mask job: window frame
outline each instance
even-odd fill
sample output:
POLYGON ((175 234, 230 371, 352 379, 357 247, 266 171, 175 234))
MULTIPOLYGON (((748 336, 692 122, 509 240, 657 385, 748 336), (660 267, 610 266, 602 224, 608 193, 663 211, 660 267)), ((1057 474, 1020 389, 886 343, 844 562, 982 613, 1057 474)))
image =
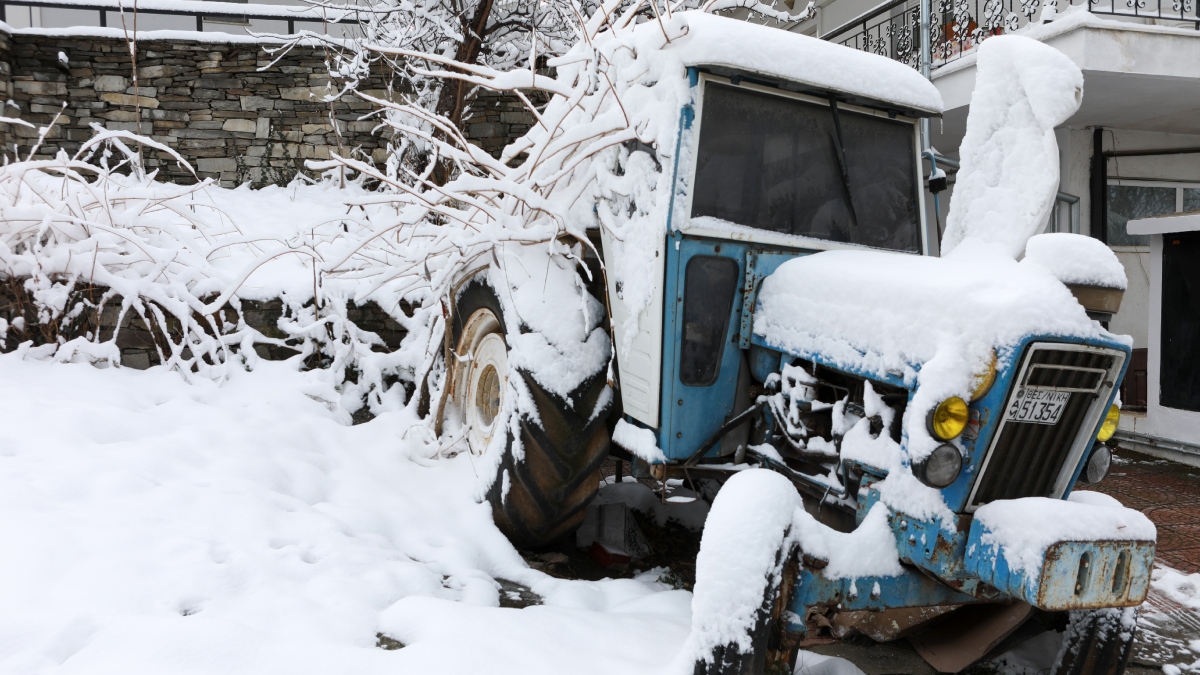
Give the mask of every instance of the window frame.
MULTIPOLYGON (((1108 201, 1107 187, 1137 187, 1174 188, 1176 192, 1175 201, 1175 215, 1182 212, 1185 189, 1200 189, 1200 182, 1188 181, 1175 181, 1156 179, 1124 178, 1117 178, 1109 177, 1106 184, 1105 197, 1106 203, 1104 211, 1108 212, 1110 205, 1108 201)), ((1139 253, 1150 253, 1150 245, 1136 246, 1117 246, 1109 245, 1109 248, 1116 252, 1139 253)), ((1106 221, 1105 228, 1109 227, 1106 221)))
POLYGON ((680 308, 679 321, 683 330, 678 345, 678 355, 676 367, 678 381, 686 387, 707 388, 720 379, 725 348, 729 342, 728 337, 743 273, 737 258, 715 254, 693 254, 683 265, 682 303, 680 308), (733 275, 728 297, 728 304, 722 315, 720 329, 716 331, 717 347, 711 361, 713 372, 707 380, 697 380, 689 381, 685 378, 684 361, 687 338, 687 327, 688 309, 692 306, 690 293, 691 267, 694 263, 712 259, 720 264, 732 266, 733 275))
POLYGON ((686 166, 682 161, 678 169, 676 185, 683 183, 685 197, 677 207, 672 217, 679 223, 676 227, 685 234, 720 239, 732 239, 809 250, 880 250, 911 255, 930 255, 930 234, 926 211, 926 197, 923 178, 919 126, 919 120, 896 112, 892 114, 882 110, 837 101, 839 111, 863 114, 912 125, 913 130, 913 172, 917 209, 917 225, 919 232, 918 251, 904 251, 788 234, 754 228, 746 225, 736 224, 734 229, 710 229, 691 225, 696 170, 698 161, 700 132, 703 122, 703 107, 705 87, 709 82, 737 87, 756 92, 828 107, 829 99, 789 91, 744 80, 737 81, 700 70, 697 86, 693 88, 693 122, 680 142, 680 151, 685 152, 686 166))

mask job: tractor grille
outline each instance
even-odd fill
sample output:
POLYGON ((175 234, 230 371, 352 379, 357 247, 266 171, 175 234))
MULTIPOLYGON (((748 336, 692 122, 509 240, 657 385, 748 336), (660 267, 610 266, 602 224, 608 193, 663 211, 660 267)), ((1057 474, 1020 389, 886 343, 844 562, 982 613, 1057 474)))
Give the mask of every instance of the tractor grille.
POLYGON ((968 503, 969 512, 991 501, 1035 496, 1058 497, 1064 492, 1071 473, 1090 444, 1090 433, 1096 427, 1124 357, 1121 352, 1097 348, 1036 343, 1027 350, 1004 409, 999 411, 1001 421, 968 503), (1056 425, 1049 425, 1005 420, 1005 413, 1017 398, 1018 391, 1026 387, 1052 389, 1071 393, 1056 425))

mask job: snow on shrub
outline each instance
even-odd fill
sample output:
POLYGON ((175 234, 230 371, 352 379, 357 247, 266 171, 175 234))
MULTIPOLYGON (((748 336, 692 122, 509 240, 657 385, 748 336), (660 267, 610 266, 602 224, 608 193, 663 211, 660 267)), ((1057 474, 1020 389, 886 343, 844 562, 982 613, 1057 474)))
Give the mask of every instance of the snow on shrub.
MULTIPOLYGON (((408 344, 393 354, 377 353, 383 340, 348 321, 347 310, 370 282, 358 269, 342 270, 323 265, 330 247, 363 228, 368 209, 349 212, 345 200, 370 193, 355 185, 340 189, 329 183, 257 190, 225 190, 205 181, 189 187, 159 182, 141 169, 136 143, 174 154, 170 149, 127 132, 100 131, 73 156, 15 162, 0 168, 0 275, 7 281, 12 303, 4 349, 14 349, 19 339, 35 336, 24 315, 32 313, 43 332, 56 359, 119 364, 118 346, 125 314, 134 313, 152 330, 161 363, 186 374, 221 379, 230 367, 252 366, 258 361, 253 345, 294 347, 297 366, 308 360, 333 369, 341 379, 351 372, 358 382, 346 384, 346 411, 355 409, 369 390, 373 408, 402 403, 406 397, 394 382, 399 376, 411 381, 431 359, 408 344), (285 311, 279 327, 288 337, 272 338, 245 323, 242 301, 281 298, 285 311), (109 307, 120 313, 113 332, 101 331, 98 318, 109 307)), ((372 296, 389 315, 411 333, 423 331, 429 312, 405 315, 398 296, 383 291, 372 296)))

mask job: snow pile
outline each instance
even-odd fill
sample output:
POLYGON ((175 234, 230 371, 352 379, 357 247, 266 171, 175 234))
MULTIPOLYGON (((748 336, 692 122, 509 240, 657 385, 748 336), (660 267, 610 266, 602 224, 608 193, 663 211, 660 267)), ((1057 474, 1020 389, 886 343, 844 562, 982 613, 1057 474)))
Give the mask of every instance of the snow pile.
POLYGON ((1098 541, 1102 540, 1155 541, 1157 534, 1154 524, 1141 512, 1123 507, 1115 500, 1098 493, 1076 492, 1067 500, 1033 497, 992 502, 981 507, 975 512, 975 518, 986 530, 982 538, 983 544, 999 547, 1010 568, 1033 576, 1040 571, 1046 549, 1052 544, 1063 541, 1098 541))
POLYGON ((1157 566, 1152 572, 1152 585, 1154 589, 1162 593, 1179 604, 1192 610, 1200 612, 1200 573, 1186 574, 1167 567, 1157 566))
POLYGON ((0 671, 31 674, 61 672, 306 674, 311 673, 651 673, 674 659, 689 632, 689 595, 647 578, 593 582, 558 580, 530 569, 492 523, 490 506, 473 499, 476 459, 469 453, 433 462, 439 448, 410 432, 417 420, 410 410, 388 411, 366 425, 344 426, 333 411, 338 395, 329 370, 298 372, 284 363, 261 362, 253 371, 234 369, 222 384, 199 378, 190 383, 163 368, 139 371, 37 361, 29 353, 0 355, 0 404, 7 413, 0 439, 0 531, 8 553, 0 559, 0 671), (499 608, 499 578, 521 583, 543 598, 543 605, 520 610, 499 608), (377 632, 408 645, 393 652, 375 648, 377 632), (463 634, 471 636, 472 649, 462 649, 463 634))
MULTIPOLYGON (((709 504, 702 499, 683 501, 665 501, 645 484, 638 481, 632 477, 626 476, 623 483, 608 483, 602 486, 593 504, 600 505, 615 503, 622 503, 650 517, 660 526, 666 525, 668 521, 673 521, 692 531, 702 531, 709 511, 709 504)), ((692 494, 689 489, 677 488, 673 494, 692 494)))
POLYGON ((968 113, 967 130, 960 147, 961 165, 950 208, 942 248, 943 254, 951 253, 963 241, 972 237, 995 245, 1015 258, 1021 254, 1027 240, 1045 225, 1053 206, 1059 182, 1059 154, 1053 130, 1076 112, 1082 99, 1083 75, 1077 66, 1062 52, 1034 40, 1018 36, 997 36, 984 41, 978 48, 976 86, 968 113))
POLYGON ((793 534, 805 554, 829 562, 821 571, 822 576, 831 579, 850 579, 869 576, 898 576, 904 572, 900 563, 887 507, 876 504, 853 532, 847 533, 838 532, 818 522, 815 518, 802 508, 795 511, 793 534))
POLYGON ((1022 264, 1036 265, 1046 270, 1064 284, 1095 286, 1125 290, 1128 285, 1124 268, 1112 250, 1102 242, 1093 237, 1067 233, 1047 233, 1034 236, 1027 243, 1022 264))
POLYGON ((612 434, 612 442, 628 451, 641 460, 649 464, 664 464, 668 461, 662 450, 658 447, 654 432, 629 423, 624 419, 620 419, 617 424, 612 434))
MULTIPOLYGON (((489 269, 490 283, 504 307, 506 317, 517 322, 520 330, 509 329, 507 339, 510 350, 510 366, 533 373, 544 388, 566 399, 588 377, 605 369, 609 361, 611 346, 604 320, 605 310, 602 302, 579 289, 577 273, 569 259, 540 247, 509 246, 498 249, 500 265, 489 269)), ((583 253, 578 244, 571 254, 577 257, 583 253)))
POLYGON ((840 368, 861 371, 880 378, 892 374, 919 385, 905 418, 910 459, 920 459, 938 445, 925 429, 924 416, 934 405, 950 396, 969 398, 974 376, 987 368, 995 349, 1004 362, 1008 350, 1028 335, 1041 333, 1086 338, 1108 335, 1091 320, 1067 288, 1043 268, 1018 262, 983 242, 968 241, 946 259, 873 251, 828 251, 789 260, 763 281, 753 331, 776 349, 808 358, 818 356, 840 368))

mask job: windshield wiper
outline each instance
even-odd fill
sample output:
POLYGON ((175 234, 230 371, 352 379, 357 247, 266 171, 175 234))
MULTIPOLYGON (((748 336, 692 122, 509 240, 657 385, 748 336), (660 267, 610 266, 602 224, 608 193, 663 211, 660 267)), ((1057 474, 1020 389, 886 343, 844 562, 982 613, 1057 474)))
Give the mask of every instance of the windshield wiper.
POLYGON ((853 201, 853 196, 849 176, 844 143, 837 104, 835 97, 831 93, 828 97, 836 136, 836 151, 843 187, 845 191, 846 200, 850 213, 852 226, 857 227, 858 221, 853 201))

